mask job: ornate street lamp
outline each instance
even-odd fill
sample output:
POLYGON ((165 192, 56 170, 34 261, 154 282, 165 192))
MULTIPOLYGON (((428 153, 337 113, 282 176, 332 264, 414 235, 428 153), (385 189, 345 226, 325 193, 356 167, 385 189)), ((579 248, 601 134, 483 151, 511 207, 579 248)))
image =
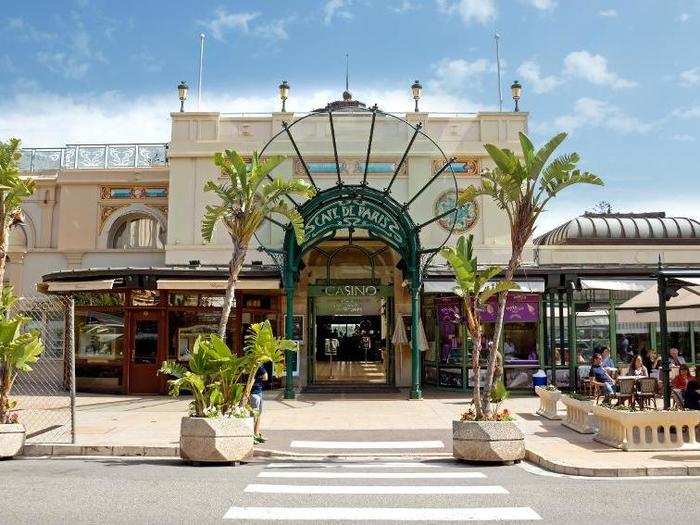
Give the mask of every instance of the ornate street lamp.
POLYGON ((178 93, 181 104, 180 108, 180 112, 184 112, 184 103, 188 95, 188 91, 189 87, 185 81, 181 81, 178 85, 178 93))
POLYGON ((285 79, 278 87, 279 92, 279 96, 282 102, 282 106, 281 111, 286 113, 286 101, 288 98, 290 87, 287 81, 285 79))
POLYGON ((421 97, 422 91, 422 86, 418 80, 415 80, 413 84, 411 86, 413 97, 415 101, 415 107, 414 111, 419 113, 419 109, 418 102, 421 97))
POLYGON ((522 87, 520 83, 516 79, 512 85, 511 84, 511 89, 512 97, 515 102, 515 106, 514 111, 518 112, 520 111, 519 106, 519 101, 521 97, 522 87))

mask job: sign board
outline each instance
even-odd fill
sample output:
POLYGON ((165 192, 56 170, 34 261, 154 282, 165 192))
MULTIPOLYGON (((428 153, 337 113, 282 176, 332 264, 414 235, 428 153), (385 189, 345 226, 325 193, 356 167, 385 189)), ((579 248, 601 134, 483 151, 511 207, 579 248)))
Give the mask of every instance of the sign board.
POLYGON ((308 292, 309 296, 318 297, 343 298, 378 297, 388 297, 393 295, 393 286, 389 285, 356 284, 352 284, 329 285, 310 285, 308 292))

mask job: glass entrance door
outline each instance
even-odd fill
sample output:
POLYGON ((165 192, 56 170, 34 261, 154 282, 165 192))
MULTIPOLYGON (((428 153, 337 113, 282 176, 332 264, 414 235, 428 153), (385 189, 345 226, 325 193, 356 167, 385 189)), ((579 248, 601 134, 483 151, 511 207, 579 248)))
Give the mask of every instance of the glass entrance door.
POLYGON ((162 391, 163 382, 157 372, 165 358, 164 322, 162 313, 157 311, 143 311, 139 312, 131 312, 128 392, 134 394, 156 394, 162 391))

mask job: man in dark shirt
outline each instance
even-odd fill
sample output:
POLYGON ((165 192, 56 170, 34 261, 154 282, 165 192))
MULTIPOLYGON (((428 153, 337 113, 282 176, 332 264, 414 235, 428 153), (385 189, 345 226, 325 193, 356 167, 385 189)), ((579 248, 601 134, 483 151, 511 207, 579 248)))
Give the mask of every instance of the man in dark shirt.
POLYGON ((262 443, 265 441, 260 431, 260 419, 263 403, 263 383, 268 380, 268 375, 264 366, 262 366, 256 371, 251 393, 250 404, 252 409, 254 410, 254 439, 256 444, 262 443))
POLYGON ((592 365, 589 373, 589 377, 593 377, 597 381, 603 384, 607 395, 614 393, 614 381, 602 365, 603 359, 600 353, 594 353, 592 360, 592 365))

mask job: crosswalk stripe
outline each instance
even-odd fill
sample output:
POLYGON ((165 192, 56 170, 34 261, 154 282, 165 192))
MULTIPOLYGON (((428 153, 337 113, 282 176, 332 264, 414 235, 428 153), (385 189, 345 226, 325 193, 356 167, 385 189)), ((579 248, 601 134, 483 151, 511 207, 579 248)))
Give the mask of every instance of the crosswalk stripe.
POLYGON ((471 471, 427 472, 348 472, 326 471, 298 471, 286 470, 276 471, 266 470, 258 473, 258 477, 263 478, 328 479, 471 479, 486 478, 484 473, 471 471))
POLYGON ((456 508, 363 507, 365 508, 341 507, 231 507, 223 517, 227 520, 301 521, 342 520, 376 521, 380 520, 395 521, 504 521, 527 520, 541 520, 542 518, 530 507, 456 508))
POLYGON ((293 448, 332 449, 440 449, 444 448, 444 443, 438 440, 428 441, 317 441, 295 440, 289 445, 293 448))
POLYGON ((509 493, 503 486, 479 485, 367 485, 288 485, 266 484, 249 484, 243 492, 250 493, 281 494, 322 494, 381 495, 462 494, 507 494, 509 493))
POLYGON ((439 465, 416 462, 397 462, 356 463, 344 463, 322 462, 270 463, 265 468, 285 468, 310 467, 363 469, 386 468, 438 468, 439 465))

